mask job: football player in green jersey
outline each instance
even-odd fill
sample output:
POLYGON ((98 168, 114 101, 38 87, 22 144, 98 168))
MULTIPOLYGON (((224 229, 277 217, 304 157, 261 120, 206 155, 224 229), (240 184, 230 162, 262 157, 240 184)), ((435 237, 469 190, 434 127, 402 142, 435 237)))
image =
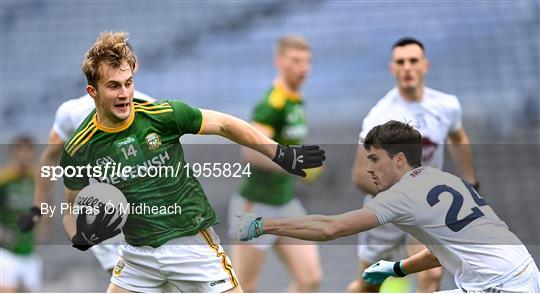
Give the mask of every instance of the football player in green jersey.
MULTIPOLYGON (((109 292, 156 292, 171 285, 182 292, 235 292, 242 291, 230 262, 219 243, 219 239, 211 227, 218 221, 199 182, 185 167, 182 147, 178 140, 183 134, 197 134, 220 135, 240 144, 251 147, 270 158, 288 172, 301 176, 306 175, 303 169, 319 167, 325 159, 324 151, 315 146, 289 146, 278 144, 244 121, 223 113, 190 107, 181 101, 147 102, 133 98, 135 58, 126 45, 127 32, 108 32, 101 35, 87 53, 82 65, 82 69, 87 79, 87 92, 95 100, 96 110, 91 112, 65 146, 61 160, 64 170, 91 167, 93 173, 88 177, 88 169, 82 177, 64 175, 67 202, 72 204, 78 192, 89 183, 91 178, 114 185, 123 192, 130 205, 135 206, 164 207, 181 206, 181 213, 164 213, 158 212, 130 213, 123 230, 127 244, 123 246, 108 289, 109 292), (95 168, 109 165, 134 167, 129 174, 105 172, 98 175, 95 168), (175 176, 150 177, 149 169, 162 166, 174 168, 176 172, 175 176)), ((102 208, 92 223, 86 223, 84 212, 77 217, 75 210, 68 210, 64 215, 64 227, 75 248, 84 250, 118 234, 120 230, 115 230, 116 222, 110 225, 106 210, 102 208)))
MULTIPOLYGON (((311 56, 309 44, 303 37, 288 34, 277 41, 275 56, 275 63, 278 73, 271 88, 266 92, 263 98, 255 107, 252 119, 252 125, 268 137, 282 144, 302 144, 307 133, 307 126, 305 121, 303 100, 298 91, 309 73, 311 56)), ((315 243, 311 241, 296 240, 289 238, 268 235, 245 244, 234 244, 233 249, 233 261, 244 290, 248 292, 256 291, 262 264, 268 249, 273 248, 282 259, 292 277, 292 282, 288 290, 292 292, 311 292, 316 290, 322 275, 318 251, 315 243)), ((261 215, 271 215, 277 217, 293 217, 304 216, 306 212, 301 203, 293 194, 295 179, 270 160, 250 149, 243 148, 244 159, 252 165, 252 173, 250 177, 245 178, 238 193, 232 196, 229 205, 229 234, 232 240, 237 239, 234 227, 234 215, 243 211, 255 212, 261 215)))
POLYGON ((30 232, 22 232, 17 225, 17 219, 20 214, 24 213, 32 203, 36 169, 33 162, 34 156, 34 147, 30 138, 22 136, 15 139, 10 148, 10 162, 0 169, 0 293, 23 291, 38 291, 41 285, 42 264, 40 256, 34 251, 34 234, 30 232))

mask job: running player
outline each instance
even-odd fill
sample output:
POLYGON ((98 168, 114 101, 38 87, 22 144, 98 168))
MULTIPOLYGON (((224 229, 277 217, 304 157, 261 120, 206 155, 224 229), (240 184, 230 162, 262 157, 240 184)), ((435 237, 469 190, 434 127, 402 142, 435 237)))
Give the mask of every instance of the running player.
POLYGON ((10 147, 10 162, 1 168, 0 173, 0 277, 0 293, 15 292, 39 291, 41 285, 42 265, 40 256, 35 252, 34 243, 34 234, 30 232, 22 232, 17 226, 17 216, 26 210, 31 205, 36 169, 34 165, 34 147, 31 139, 27 137, 17 137, 10 147))
POLYGON ((252 213, 243 213, 237 216, 240 240, 249 240, 264 234, 268 234, 312 240, 329 240, 358 233, 390 222, 412 235, 428 247, 403 261, 396 262, 379 261, 364 271, 363 278, 371 284, 380 284, 388 276, 402 276, 442 266, 452 273, 457 287, 463 292, 540 292, 540 273, 530 254, 516 235, 509 231, 508 227, 468 182, 438 169, 421 165, 422 149, 421 143, 422 135, 409 125, 394 120, 369 130, 363 144, 368 162, 366 169, 377 190, 378 194, 361 209, 334 216, 313 215, 287 219, 264 218, 252 213))
MULTIPOLYGON (((69 100, 64 102, 58 107, 52 127, 49 132, 48 143, 45 149, 42 153, 39 159, 39 166, 57 166, 60 160, 60 156, 64 145, 73 135, 75 131, 91 111, 95 109, 94 99, 88 94, 78 98, 69 100)), ((54 182, 46 178, 38 177, 36 181, 33 206, 23 217, 19 219, 19 226, 24 231, 30 231, 41 216, 40 211, 41 203, 46 203, 51 206, 53 202, 53 194, 54 182)), ((112 245, 100 245, 92 247, 92 252, 104 270, 111 274, 118 256, 118 246, 112 245)), ((139 91, 134 90, 134 97, 145 100, 154 101, 151 97, 139 91)), ((120 235, 113 240, 109 240, 109 243, 121 243, 124 236, 120 235)), ((128 43, 128 48, 133 51, 133 49, 128 43)), ((133 71, 137 72, 137 68, 133 71)), ((136 57, 135 53, 132 54, 136 57)))
MULTIPOLYGON (((357 187, 366 193, 365 203, 369 202, 377 192, 365 168, 367 164, 366 153, 361 143, 371 128, 391 120, 397 120, 410 123, 422 133, 422 142, 423 152, 422 163, 439 169, 443 168, 445 142, 450 142, 449 149, 454 160, 464 179, 470 182, 478 189, 478 182, 475 175, 472 160, 472 153, 467 135, 462 125, 461 117, 462 111, 458 99, 454 96, 424 86, 424 77, 429 68, 429 62, 425 56, 423 43, 413 38, 402 38, 395 43, 392 48, 392 59, 390 63, 390 70, 396 81, 396 87, 388 92, 370 111, 363 121, 362 129, 359 135, 359 145, 352 175, 353 181, 357 187)), ((412 243, 406 248, 408 254, 412 255, 422 250, 423 246, 404 232, 389 224, 366 232, 359 235, 358 255, 360 259, 359 265, 360 273, 366 268, 380 259, 387 259, 394 255, 405 243, 412 243)), ((443 271, 440 267, 431 270, 422 272, 417 275, 419 292, 433 292, 438 290, 443 271)), ((379 292, 379 285, 372 285, 365 283, 363 279, 359 278, 348 285, 347 292, 379 292)))
MULTIPOLYGON (((311 55, 308 42, 302 37, 291 35, 278 39, 275 55, 275 64, 278 71, 278 75, 272 86, 255 108, 252 120, 252 125, 271 139, 282 144, 302 144, 307 132, 302 96, 298 92, 309 72, 311 55)), ((229 204, 229 234, 232 240, 236 239, 236 232, 234 224, 234 214, 243 211, 251 211, 261 214, 279 217, 291 217, 305 215, 306 211, 299 200, 293 196, 295 178, 289 175, 269 159, 250 149, 243 148, 244 159, 252 165, 252 174, 243 181, 238 194, 233 195, 229 204)), ((268 235, 243 245, 233 245, 233 262, 243 288, 247 292, 255 292, 258 283, 260 272, 267 250, 273 247, 279 255, 293 277, 289 292, 311 292, 317 289, 321 276, 321 270, 318 251, 314 242, 293 240, 289 238, 268 235)))
MULTIPOLYGON (((152 103, 133 98, 133 71, 136 61, 131 52, 125 45, 127 34, 122 32, 102 33, 87 53, 82 68, 88 83, 86 90, 95 101, 96 109, 83 122, 62 152, 61 165, 64 169, 70 167, 100 166, 109 163, 135 167, 128 176, 107 173, 97 176, 97 181, 112 183, 123 192, 130 204, 154 207, 181 206, 181 213, 155 213, 145 214, 131 213, 123 229, 127 245, 122 246, 121 255, 113 272, 108 292, 157 292, 168 283, 182 292, 217 292, 242 290, 228 258, 225 254, 212 227, 218 220, 206 197, 201 185, 185 165, 182 148, 178 140, 183 134, 210 134, 223 136, 243 145, 251 147, 271 158, 284 169, 296 175, 305 176, 303 169, 321 166, 324 159, 324 151, 315 146, 287 146, 279 145, 242 120, 219 112, 191 107, 180 101, 166 101, 162 103, 152 103), (172 177, 151 177, 141 172, 154 166, 174 167, 176 174, 172 177)), ((118 234, 119 230, 109 225, 105 210, 101 209, 94 222, 88 225, 83 214, 78 217, 71 211, 64 215, 64 225, 67 235, 77 249, 84 250, 118 234)), ((90 182, 88 177, 64 177, 67 203, 72 204, 78 192, 90 182)))

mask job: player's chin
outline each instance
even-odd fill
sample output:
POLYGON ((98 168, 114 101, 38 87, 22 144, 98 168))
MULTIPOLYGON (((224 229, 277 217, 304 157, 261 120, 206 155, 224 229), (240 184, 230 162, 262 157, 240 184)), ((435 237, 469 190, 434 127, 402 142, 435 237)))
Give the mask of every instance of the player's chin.
POLYGON ((114 115, 118 120, 122 121, 128 119, 131 113, 131 109, 129 108, 125 110, 120 110, 116 109, 113 111, 114 115))

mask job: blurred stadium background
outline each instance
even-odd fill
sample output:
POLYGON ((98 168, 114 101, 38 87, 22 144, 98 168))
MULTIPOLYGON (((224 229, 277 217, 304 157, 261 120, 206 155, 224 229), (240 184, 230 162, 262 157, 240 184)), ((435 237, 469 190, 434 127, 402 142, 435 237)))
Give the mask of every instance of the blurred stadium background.
MULTIPOLYGON (((427 80, 427 86, 458 95, 464 111, 464 123, 474 145, 475 160, 484 195, 513 231, 526 242, 536 262, 540 264, 540 200, 539 168, 540 160, 540 6, 538 1, 270 1, 9 1, 1 0, 1 28, 0 143, 8 144, 13 137, 22 133, 33 135, 41 143, 45 143, 57 108, 63 101, 83 95, 85 82, 79 66, 85 52, 101 31, 130 31, 130 40, 140 60, 140 68, 136 78, 136 88, 154 97, 182 99, 194 106, 219 110, 247 119, 252 107, 270 85, 274 75, 272 57, 275 40, 286 33, 302 34, 311 42, 314 68, 304 87, 310 127, 309 141, 327 145, 329 156, 326 172, 315 186, 298 186, 298 194, 311 213, 337 213, 361 206, 363 196, 350 184, 349 176, 362 119, 372 105, 395 84, 387 69, 392 42, 404 35, 417 37, 424 42, 431 67, 427 80)), ((89 253, 80 253, 64 245, 48 245, 41 248, 44 256, 44 291, 103 291, 108 283, 107 278, 89 253)), ((324 275, 320 291, 343 291, 350 280, 355 277, 357 264, 355 237, 321 247, 324 275)), ((203 183, 223 222, 216 228, 226 245, 226 202, 235 190, 237 182, 231 179, 202 179, 203 183)), ((273 255, 269 256, 259 291, 286 291, 287 273, 273 255)), ((210 149, 186 146, 187 159, 207 163, 210 149)), ((238 147, 228 147, 219 152, 225 159, 238 158, 238 147)), ((212 139, 186 138, 187 143, 215 143, 212 139)), ((57 221, 53 241, 64 238, 57 221)), ((57 203, 62 200, 61 187, 57 185, 57 203)), ((445 287, 452 287, 452 282, 446 277, 445 287)))

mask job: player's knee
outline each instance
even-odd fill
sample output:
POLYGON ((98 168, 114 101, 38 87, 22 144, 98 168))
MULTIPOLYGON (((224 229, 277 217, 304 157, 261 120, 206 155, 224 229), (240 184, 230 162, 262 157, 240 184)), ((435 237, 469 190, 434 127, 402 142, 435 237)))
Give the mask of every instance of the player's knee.
POLYGON ((247 293, 252 293, 256 292, 257 284, 257 279, 246 279, 240 281, 241 285, 242 290, 247 293))
POLYGON ((322 277, 322 272, 321 270, 317 268, 318 269, 307 270, 302 273, 296 280, 297 287, 299 288, 300 292, 311 292, 315 290, 319 287, 322 277))

